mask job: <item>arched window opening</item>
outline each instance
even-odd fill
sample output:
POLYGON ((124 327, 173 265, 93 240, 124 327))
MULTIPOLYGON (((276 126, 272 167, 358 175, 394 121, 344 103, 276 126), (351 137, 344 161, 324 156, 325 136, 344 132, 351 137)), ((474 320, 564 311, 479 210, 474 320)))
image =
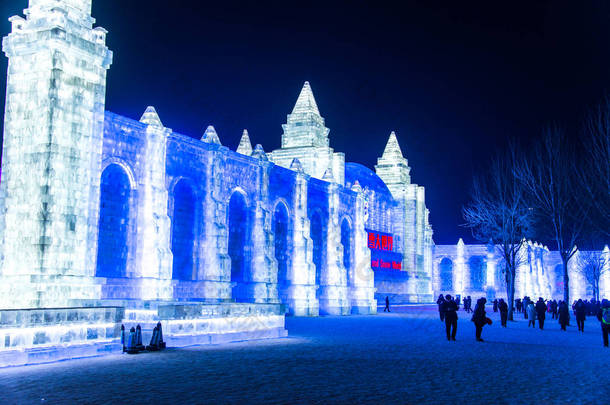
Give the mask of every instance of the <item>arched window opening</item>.
POLYGON ((351 285, 350 274, 353 269, 353 255, 351 228, 349 223, 347 219, 343 219, 341 226, 341 243, 343 247, 343 263, 346 270, 347 280, 348 285, 351 285))
POLYGON ((125 277, 128 257, 128 239, 130 219, 130 207, 131 189, 129 179, 123 168, 116 164, 111 164, 102 172, 100 190, 100 205, 98 229, 98 244, 96 276, 112 278, 125 277))
POLYGON ((440 272, 439 270, 440 276, 440 287, 441 291, 448 292, 453 290, 453 262, 448 258, 443 258, 439 264, 440 272))
POLYGON ((247 246, 249 235, 249 230, 247 210, 247 205, 244 197, 240 192, 235 192, 231 197, 228 209, 228 225, 229 229, 228 236, 228 251, 231 261, 231 281, 237 283, 233 290, 233 298, 237 301, 243 302, 248 301, 249 297, 243 287, 243 283, 247 280, 247 272, 249 268, 249 253, 247 246))
POLYGON ((172 219, 172 237, 171 242, 173 258, 173 271, 172 278, 179 280, 193 280, 194 255, 195 233, 195 212, 196 202, 195 195, 190 185, 186 181, 182 180, 176 184, 174 191, 174 203, 172 219))
POLYGON ((274 235, 275 255, 278 265, 278 283, 281 287, 287 283, 289 236, 288 232, 289 220, 288 213, 286 207, 283 203, 278 203, 274 212, 274 235))

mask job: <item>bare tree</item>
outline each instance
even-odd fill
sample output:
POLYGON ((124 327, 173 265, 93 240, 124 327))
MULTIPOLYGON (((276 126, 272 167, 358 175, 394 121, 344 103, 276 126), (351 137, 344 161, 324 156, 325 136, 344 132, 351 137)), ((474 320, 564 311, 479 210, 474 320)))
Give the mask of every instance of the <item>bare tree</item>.
POLYGON ((586 281, 592 288, 595 300, 599 301, 600 297, 600 282, 602 275, 610 270, 610 255, 604 251, 598 250, 578 251, 578 271, 584 276, 586 281))
POLYGON ((509 309, 509 319, 513 321, 513 311, 515 288, 516 271, 519 267, 521 258, 520 251, 526 240, 532 233, 532 218, 531 211, 526 204, 524 187, 514 176, 513 172, 517 161, 517 146, 512 142, 505 153, 497 156, 492 162, 488 173, 474 178, 472 195, 470 203, 463 208, 463 215, 466 222, 465 226, 470 228, 474 237, 483 242, 490 242, 494 245, 502 259, 502 268, 506 284, 509 309))
POLYGON ((585 219, 588 214, 588 206, 587 201, 582 199, 581 182, 577 171, 573 145, 567 141, 564 131, 555 125, 546 128, 541 139, 535 146, 531 155, 515 167, 514 176, 519 179, 527 191, 528 205, 532 208, 537 224, 537 237, 542 240, 553 240, 562 260, 564 285, 564 301, 569 303, 569 287, 568 264, 576 251, 576 245, 580 238, 586 225, 585 219))
POLYGON ((610 236, 610 98, 607 96, 602 103, 588 113, 584 120, 583 127, 583 138, 586 155, 581 176, 585 196, 591 203, 593 208, 590 213, 591 224, 606 237, 610 236))

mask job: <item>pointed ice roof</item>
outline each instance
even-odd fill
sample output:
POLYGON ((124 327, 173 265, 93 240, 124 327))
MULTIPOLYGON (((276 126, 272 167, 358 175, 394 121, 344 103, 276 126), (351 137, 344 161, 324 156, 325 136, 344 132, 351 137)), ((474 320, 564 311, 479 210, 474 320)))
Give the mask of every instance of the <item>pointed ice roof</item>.
POLYGON ((152 106, 148 106, 139 121, 145 124, 157 127, 163 127, 163 125, 154 107, 152 106))
POLYGON ((312 90, 308 81, 306 81, 303 86, 292 112, 293 114, 298 113, 314 113, 320 115, 312 90))
POLYGON ((251 154, 252 157, 262 160, 266 161, 269 159, 268 158, 262 146, 263 145, 257 144, 251 154))
POLYGON ((299 173, 304 173, 304 170, 302 164, 298 158, 294 158, 291 163, 290 168, 290 169, 299 173))
POLYGON ((249 136, 248 131, 244 128, 240 141, 239 145, 236 151, 238 153, 249 156, 251 155, 253 150, 251 142, 249 136))
POLYGON ((202 140, 203 142, 216 144, 221 145, 218 135, 215 129, 212 125, 209 125, 203 135, 202 140))
POLYGON ((386 159, 393 158, 403 158, 403 155, 397 139, 396 135, 394 131, 392 131, 389 137, 388 141, 384 150, 382 158, 386 159))
POLYGON ((334 177, 333 172, 331 167, 328 167, 323 176, 322 180, 324 180, 330 182, 334 182, 334 177))

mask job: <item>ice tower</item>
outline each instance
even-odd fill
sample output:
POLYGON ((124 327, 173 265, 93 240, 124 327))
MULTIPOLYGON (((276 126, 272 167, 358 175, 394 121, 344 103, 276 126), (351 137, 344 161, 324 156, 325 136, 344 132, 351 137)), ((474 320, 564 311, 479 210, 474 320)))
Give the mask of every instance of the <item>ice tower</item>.
POLYGON ((8 70, 0 203, 1 264, 0 269, 0 308, 62 307, 70 305, 69 299, 99 299, 99 287, 94 285, 100 174, 106 82, 106 73, 112 62, 112 53, 105 44, 106 31, 102 28, 93 28, 94 20, 91 16, 91 0, 30 0, 24 17, 11 16, 12 31, 3 41, 3 50, 9 59, 8 70))
POLYGON ((399 242, 402 246, 403 258, 403 269, 410 274, 409 293, 411 302, 424 301, 431 301, 432 295, 430 280, 432 273, 432 229, 428 220, 429 212, 425 205, 425 188, 411 183, 409 162, 403 155, 395 133, 391 133, 382 156, 375 167, 376 173, 387 186, 395 200, 399 202, 396 214, 397 233, 404 236, 399 242))
POLYGON ((283 167, 289 168, 295 158, 299 160, 305 173, 315 178, 327 180, 344 185, 344 175, 345 157, 343 153, 335 153, 333 149, 329 147, 329 129, 325 127, 325 122, 319 111, 309 82, 305 82, 291 114, 287 115, 287 123, 283 125, 283 133, 281 142, 282 148, 270 153, 270 160, 274 163, 283 167))

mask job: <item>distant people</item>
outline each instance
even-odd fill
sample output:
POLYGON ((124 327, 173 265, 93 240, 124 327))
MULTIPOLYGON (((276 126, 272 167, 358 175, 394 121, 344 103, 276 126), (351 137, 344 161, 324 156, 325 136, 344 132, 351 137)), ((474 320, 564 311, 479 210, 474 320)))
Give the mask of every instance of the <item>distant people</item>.
POLYGON ((515 306, 518 313, 521 313, 522 311, 522 302, 519 298, 515 300, 515 306))
POLYGON ((534 305, 532 301, 527 301, 526 314, 525 318, 528 319, 528 327, 531 326, 535 328, 536 314, 536 310, 534 305))
POLYGON ((455 341, 457 330, 457 325, 458 317, 457 313, 458 309, 457 303, 452 299, 451 295, 447 294, 445 297, 444 308, 444 313, 446 330, 446 334, 447 340, 451 340, 455 341))
POLYGON ((551 309, 552 319, 557 319, 558 313, 558 305, 556 300, 552 300, 551 303, 551 309))
POLYGON ((438 299, 437 300, 438 309, 440 317, 441 322, 444 321, 445 315, 445 307, 444 302, 445 304, 445 299, 443 295, 441 294, 440 294, 438 299))
POLYGON ((498 304, 498 308, 500 312, 501 324, 502 327, 507 327, 508 308, 508 304, 501 298, 500 297, 498 304))
POLYGON ((574 312, 579 332, 584 333, 584 321, 585 323, 587 309, 585 304, 582 299, 579 299, 574 306, 574 312))
POLYGON ((384 312, 392 312, 390 311, 389 302, 389 298, 390 297, 386 296, 385 301, 385 305, 384 312))
POLYGON ((563 301, 559 301, 558 308, 558 320, 561 327, 561 330, 565 331, 566 327, 569 323, 569 318, 570 318, 568 305, 563 301))
POLYGON ((522 298, 522 303, 523 309, 524 319, 528 319, 527 308, 527 301, 524 296, 523 300, 522 298))
POLYGON ((604 299, 599 306, 598 312, 597 313, 597 317, 600 322, 602 330, 603 339, 603 343, 604 347, 609 347, 610 322, 610 301, 604 299))
POLYGON ((493 301, 493 312, 498 312, 498 301, 499 300, 495 299, 493 301))
POLYGON ((486 302, 486 298, 479 298, 477 302, 471 321, 474 322, 476 331, 476 341, 483 342, 483 340, 481 337, 483 327, 487 324, 491 324, 491 320, 486 316, 485 306, 486 302))
POLYGON ((471 296, 467 296, 465 300, 465 302, 468 304, 465 307, 466 312, 471 313, 472 311, 472 300, 471 296))
POLYGON ((539 297, 539 299, 535 306, 536 314, 540 329, 543 330, 546 314, 547 306, 542 297, 539 297))

